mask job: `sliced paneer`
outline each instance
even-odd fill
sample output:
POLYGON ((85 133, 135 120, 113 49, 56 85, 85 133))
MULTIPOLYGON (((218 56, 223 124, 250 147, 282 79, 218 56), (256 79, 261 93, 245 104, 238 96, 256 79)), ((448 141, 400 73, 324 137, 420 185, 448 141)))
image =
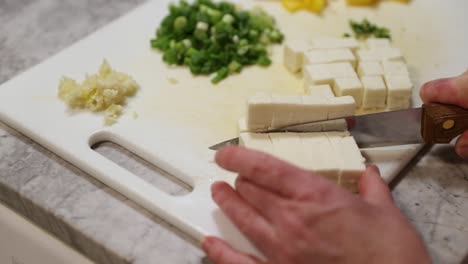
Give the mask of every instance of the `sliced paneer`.
POLYGON ((313 39, 310 45, 310 49, 343 49, 341 48, 349 49, 353 50, 353 51, 359 48, 359 42, 354 38, 338 38, 326 37, 323 37, 319 38, 313 39))
POLYGON ((362 108, 367 109, 385 108, 386 105, 387 91, 385 83, 382 77, 378 76, 364 76, 360 78, 364 88, 362 108))
POLYGON ((405 109, 410 107, 411 101, 411 97, 413 85, 409 77, 410 76, 396 76, 391 75, 385 76, 385 80, 387 87, 387 105, 388 109, 392 110, 405 109))
POLYGON ((302 108, 302 95, 280 94, 271 95, 272 99, 273 111, 273 116, 270 128, 277 128, 286 126, 292 124, 296 124, 301 123, 300 109, 302 108))
POLYGON ((309 65, 304 68, 303 72, 304 78, 304 82, 306 86, 315 85, 322 85, 324 84, 333 85, 334 79, 338 78, 351 77, 356 77, 356 73, 352 65, 348 62, 340 62, 342 63, 319 64, 309 65))
POLYGON ((356 104, 353 97, 351 96, 343 96, 341 97, 329 98, 328 101, 328 114, 327 119, 335 119, 342 118, 350 116, 354 116, 356 108, 356 104))
POLYGON ((365 163, 365 159, 362 155, 359 148, 356 143, 353 137, 349 133, 345 132, 327 132, 327 137, 335 152, 335 157, 339 162, 339 166, 340 170, 339 175, 339 185, 353 192, 357 192, 358 191, 357 187, 359 178, 364 172, 366 168, 365 163))
POLYGON ((285 43, 284 47, 283 58, 283 62, 285 66, 290 72, 295 73, 299 72, 301 70, 304 63, 303 62, 304 53, 308 50, 309 45, 304 41, 290 41, 286 43, 285 43))
POLYGON ((247 114, 246 121, 247 127, 249 131, 255 131, 268 129, 270 127, 273 120, 274 109, 274 105, 272 100, 271 95, 263 94, 258 94, 248 99, 247 106, 247 114))
POLYGON ((322 126, 322 130, 323 132, 334 131, 347 131, 348 129, 348 125, 345 119, 336 119, 334 120, 329 120, 321 122, 322 126))
POLYGON ((396 48, 392 47, 384 47, 380 48, 377 48, 369 50, 358 50, 356 53, 357 57, 359 61, 375 61, 380 62, 378 61, 393 60, 403 60, 403 56, 400 50, 396 48))
POLYGON ((340 160, 336 156, 335 152, 327 137, 326 133, 299 133, 300 138, 302 145, 302 156, 304 160, 304 167, 313 171, 325 177, 334 182, 338 183, 340 170, 340 160))
POLYGON ((358 64, 357 71, 359 76, 383 76, 384 72, 381 63, 376 61, 370 61, 366 62, 360 61, 358 64))
POLYGON ((331 49, 327 50, 315 50, 307 51, 304 55, 304 65, 315 64, 335 63, 338 62, 350 62, 355 68, 356 63, 356 59, 354 55, 350 49, 331 49))
POLYGON ((305 169, 309 169, 304 161, 304 158, 302 154, 302 150, 303 146, 300 138, 299 133, 269 133, 268 135, 272 143, 275 156, 283 160, 305 169))
POLYGON ((302 123, 318 121, 323 121, 327 120, 330 101, 334 98, 325 98, 310 96, 302 96, 302 104, 301 108, 297 110, 298 123, 302 123))
POLYGON ((268 134, 264 133, 240 133, 239 138, 239 145, 248 148, 255 150, 264 152, 269 154, 274 155, 274 150, 273 145, 268 134))
POLYGON ((397 75, 409 76, 409 72, 407 67, 405 63, 401 61, 383 61, 382 63, 384 74, 390 76, 399 76, 397 75))
POLYGON ((373 49, 385 47, 391 47, 391 43, 389 39, 385 38, 368 38, 366 41, 366 45, 368 49, 373 49))
POLYGON ((336 96, 352 96, 357 106, 359 106, 362 104, 363 88, 360 79, 356 76, 353 77, 336 78, 334 81, 333 91, 336 96))
POLYGON ((325 84, 327 85, 313 85, 306 88, 306 92, 311 96, 317 97, 328 98, 335 97, 335 95, 330 86, 331 85, 325 84))

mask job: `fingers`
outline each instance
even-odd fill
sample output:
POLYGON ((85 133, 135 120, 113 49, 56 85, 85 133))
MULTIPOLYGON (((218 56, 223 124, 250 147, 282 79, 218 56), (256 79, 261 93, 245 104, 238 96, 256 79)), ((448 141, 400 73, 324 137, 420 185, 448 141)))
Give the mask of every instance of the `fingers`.
POLYGON ((324 181, 319 177, 286 162, 282 161, 264 153, 259 152, 240 147, 234 147, 230 146, 222 149, 216 154, 216 162, 222 167, 227 170, 238 173, 250 181, 264 188, 272 191, 286 197, 294 197, 305 192, 310 192, 311 185, 314 188, 319 188, 324 181), (312 185, 310 181, 314 181, 312 185))
POLYGON ((461 135, 456 144, 456 151, 459 156, 465 159, 468 159, 468 131, 467 131, 461 135))
POLYGON ((250 205, 243 199, 239 196, 231 186, 224 182, 215 182, 211 188, 213 199, 227 216, 239 229, 251 241, 261 250, 267 248, 274 239, 274 232, 271 225, 250 205))
POLYGON ((389 205, 393 204, 393 200, 388 186, 385 182, 380 175, 379 169, 374 165, 368 167, 364 174, 360 177, 359 184, 359 190, 361 198, 368 202, 372 204, 383 206, 389 205))
POLYGON ((448 78, 436 80, 427 83, 422 87, 420 91, 420 95, 422 99, 425 103, 434 102, 444 103, 457 105, 464 108, 468 108, 468 72, 466 72, 459 76, 452 78, 448 78))
POLYGON ((242 177, 238 177, 236 181, 236 189, 241 197, 245 200, 251 205, 263 216, 271 223, 277 216, 279 206, 282 200, 282 198, 258 186, 247 180, 242 177))
POLYGON ((217 238, 213 237, 206 237, 202 243, 202 248, 209 258, 216 264, 236 264, 240 263, 251 264, 258 264, 262 263, 261 261, 252 256, 247 255, 238 251, 234 249, 229 245, 223 241, 217 238))

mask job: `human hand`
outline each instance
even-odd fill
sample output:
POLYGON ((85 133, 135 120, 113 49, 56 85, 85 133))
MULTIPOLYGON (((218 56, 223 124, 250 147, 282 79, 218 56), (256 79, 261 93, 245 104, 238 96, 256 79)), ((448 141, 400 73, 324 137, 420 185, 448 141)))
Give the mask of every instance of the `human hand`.
POLYGON ((360 179, 359 185, 360 197, 356 196, 318 175, 302 169, 263 153, 239 147, 225 147, 216 154, 216 161, 221 167, 239 174, 235 184, 235 189, 223 182, 212 184, 212 198, 240 230, 267 258, 265 262, 236 250, 220 239, 212 237, 206 237, 202 243, 202 247, 212 261, 217 264, 257 264, 261 263, 278 264, 343 263, 430 263, 429 256, 418 234, 393 203, 390 191, 381 177, 376 167, 369 167, 360 179))
MULTIPOLYGON (((420 95, 424 103, 434 102, 452 104, 468 109, 468 71, 457 77, 434 80, 427 83, 420 89, 420 95)), ((465 131, 458 140, 455 148, 458 155, 468 160, 468 131, 465 131)))

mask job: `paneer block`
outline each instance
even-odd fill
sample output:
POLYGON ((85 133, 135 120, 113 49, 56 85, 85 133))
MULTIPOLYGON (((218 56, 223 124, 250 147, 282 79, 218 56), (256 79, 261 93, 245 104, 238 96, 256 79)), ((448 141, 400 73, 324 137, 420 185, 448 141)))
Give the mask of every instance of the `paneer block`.
POLYGON ((337 157, 335 152, 328 139, 326 133, 299 133, 299 135, 302 145, 303 150, 302 155, 304 162, 304 166, 309 169, 326 177, 333 181, 338 182, 339 175, 340 169, 340 161, 337 157))
POLYGON ((309 169, 304 161, 303 152, 303 146, 300 137, 298 133, 270 133, 268 134, 273 145, 274 153, 275 156, 283 160, 305 169, 309 169))
POLYGON ((357 57, 359 61, 375 61, 380 62, 378 61, 393 60, 403 60, 403 56, 400 50, 396 48, 392 47, 381 47, 383 48, 378 48, 370 50, 358 50, 356 53, 357 57))
POLYGON ((304 41, 290 41, 286 43, 285 43, 284 47, 283 58, 283 62, 285 66, 290 72, 295 73, 299 72, 301 70, 304 63, 303 62, 304 53, 308 50, 309 45, 304 41))
POLYGON ((399 76, 397 75, 409 76, 409 72, 407 66, 404 62, 400 61, 383 61, 382 63, 384 74, 390 76, 399 76))
POLYGON ((365 62, 362 61, 358 63, 357 71, 360 77, 361 76, 383 76, 384 74, 384 72, 382 66, 380 62, 372 61, 365 62))
POLYGON ((269 154, 274 155, 274 150, 273 145, 268 134, 264 133, 240 133, 239 138, 239 145, 248 148, 255 150, 264 152, 269 154))
POLYGON ((389 39, 385 38, 368 38, 366 41, 366 45, 368 49, 373 49, 385 47, 391 47, 391 43, 389 39))
POLYGON ((341 62, 343 63, 319 64, 309 65, 304 68, 303 72, 304 78, 304 82, 306 86, 315 85, 322 85, 324 84, 333 85, 334 79, 338 78, 349 77, 356 77, 356 73, 353 67, 349 62, 341 62))
POLYGON ((343 131, 343 132, 348 130, 348 125, 345 119, 337 119, 333 120, 329 120, 321 122, 322 126, 322 130, 323 132, 334 131, 343 131))
POLYGON ((271 125, 273 118, 274 111, 274 107, 271 95, 261 94, 252 97, 248 99, 247 104, 246 121, 247 127, 249 131, 255 131, 268 129, 271 125))
POLYGON ((410 107, 412 90, 413 85, 409 77, 410 76, 393 76, 385 76, 385 80, 387 87, 387 105, 388 109, 392 110, 405 109, 410 107))
POLYGON ((358 77, 356 76, 354 77, 336 78, 334 81, 333 91, 336 96, 346 96, 348 95, 353 97, 355 102, 358 107, 362 104, 363 89, 362 84, 358 77))
POLYGON ((360 78, 364 88, 363 102, 361 106, 365 109, 385 108, 387 95, 387 90, 383 79, 379 76, 364 76, 360 78))
POLYGON ((328 119, 337 119, 353 115, 355 110, 355 103, 353 97, 349 96, 339 97, 324 98, 302 95, 278 95, 267 97, 262 95, 252 98, 248 101, 246 122, 248 131, 260 131, 275 128, 280 128, 297 124, 319 121, 325 121, 328 119))
POLYGON ((331 85, 325 84, 327 85, 313 85, 306 88, 306 92, 311 96, 317 97, 328 98, 335 97, 335 95, 330 86, 331 85))
POLYGON ((411 104, 411 98, 405 97, 398 98, 392 97, 387 99, 389 100, 388 101, 387 106, 389 110, 399 110, 406 109, 410 108, 411 104))
POLYGON ((328 119, 335 119, 342 118, 350 116, 354 116, 356 108, 356 104, 353 97, 351 96, 343 96, 341 97, 329 98, 328 101, 328 119))
POLYGON ((315 50, 307 51, 304 55, 304 65, 315 64, 321 64, 341 62, 350 62, 355 68, 356 63, 356 59, 354 55, 350 49, 331 49, 327 50, 315 50))
POLYGON ((323 37, 319 38, 313 39, 310 45, 310 49, 339 49, 343 48, 348 49, 355 50, 359 48, 359 42, 354 38, 342 38, 326 37, 323 37))

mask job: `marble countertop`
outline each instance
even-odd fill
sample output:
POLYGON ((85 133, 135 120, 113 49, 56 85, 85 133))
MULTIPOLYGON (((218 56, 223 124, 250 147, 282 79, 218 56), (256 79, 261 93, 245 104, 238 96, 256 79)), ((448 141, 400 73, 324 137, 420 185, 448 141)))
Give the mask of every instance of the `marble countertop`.
MULTIPOLYGON (((205 263, 204 254, 192 239, 165 222, 145 210, 4 124, 0 122, 0 201, 20 213, 86 256, 98 263, 205 263)), ((430 251, 435 263, 460 263, 468 251, 468 164, 456 156, 451 146, 439 146, 433 148, 420 157, 400 175, 400 180, 393 192, 396 203, 421 233, 430 251)), ((103 0, 88 1, 25 0, 21 1, 7 0, 0 3, 0 83, 7 81, 28 68, 44 60, 140 4, 143 0, 121 0, 117 1, 103 0)), ((102 145, 98 151, 123 165, 138 171, 144 175, 152 171, 145 162, 128 158, 128 154, 111 145, 102 145)), ((164 179, 155 179, 170 192, 184 192, 182 188, 164 179)))

